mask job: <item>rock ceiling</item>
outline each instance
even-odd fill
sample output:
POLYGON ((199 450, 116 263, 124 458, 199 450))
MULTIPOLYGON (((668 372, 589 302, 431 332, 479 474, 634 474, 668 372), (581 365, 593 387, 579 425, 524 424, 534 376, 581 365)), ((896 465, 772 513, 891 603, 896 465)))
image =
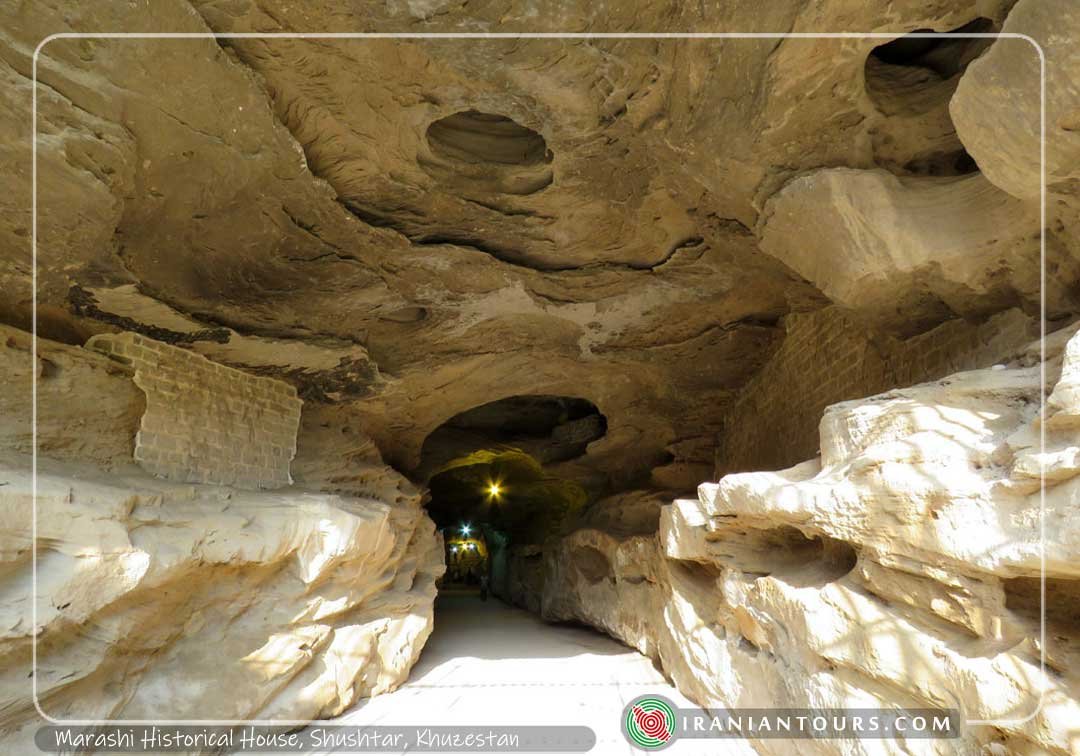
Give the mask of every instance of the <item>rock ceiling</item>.
MULTIPOLYGON (((887 40, 431 39, 62 39, 47 43, 38 64, 38 297, 40 333, 74 343, 113 327, 140 330, 231 364, 293 380, 305 398, 355 415, 390 463, 415 472, 425 439, 444 422, 479 405, 520 394, 577 397, 593 403, 606 419, 606 435, 591 444, 584 465, 617 486, 645 476, 681 487, 694 482, 663 470, 708 461, 722 411, 779 342, 783 315, 838 302, 882 328, 908 334, 955 316, 981 317, 1009 306, 1038 307, 1039 216, 1029 128, 995 94, 1007 85, 1032 113, 1030 49, 1012 39, 992 46, 967 40, 873 50, 887 40)), ((0 223, 0 318, 27 325, 30 309, 31 58, 37 42, 58 31, 290 32, 335 31, 629 31, 1000 30, 1009 3, 989 0, 880 3, 798 2, 558 4, 549 10, 506 2, 286 2, 282 0, 163 0, 150 4, 3 4, 0 40, 2 185, 0 223)), ((1052 314, 1075 310, 1076 112, 1051 112, 1048 305, 1052 314)), ((1029 0, 1005 24, 1037 26, 1045 19, 1029 0)), ((1076 102, 1075 83, 1051 75, 1051 100, 1076 102)))

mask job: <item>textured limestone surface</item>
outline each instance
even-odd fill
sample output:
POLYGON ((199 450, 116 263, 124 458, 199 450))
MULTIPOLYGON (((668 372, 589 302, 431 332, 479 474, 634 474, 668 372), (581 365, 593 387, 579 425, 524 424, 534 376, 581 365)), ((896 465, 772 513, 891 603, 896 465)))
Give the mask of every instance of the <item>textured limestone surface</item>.
MULTIPOLYGON (((136 436, 146 431, 144 411, 164 398, 147 390, 163 376, 209 389, 217 367, 199 355, 143 338, 94 337, 123 347, 119 355, 39 339, 36 359, 27 333, 5 327, 0 333, 0 365, 11 391, 1 392, 0 487, 0 751, 30 753, 34 731, 41 723, 30 695, 34 684, 43 710, 56 719, 267 719, 304 721, 335 715, 359 700, 397 687, 406 677, 431 630, 435 582, 444 572, 442 537, 422 507, 420 491, 382 462, 373 443, 337 416, 309 415, 287 441, 298 446, 294 484, 271 492, 153 478, 135 462, 136 436), (37 499, 33 499, 30 380, 37 373, 37 499), (352 453, 325 454, 325 438, 347 436, 354 445, 352 453), (37 630, 37 665, 32 669, 32 638, 37 630)), ((204 397, 179 392, 165 408, 176 416, 167 431, 181 443, 196 441, 205 430, 179 421, 201 408, 204 397)), ((232 426, 255 438, 266 419, 252 400, 231 415, 232 426)), ((226 369, 233 388, 251 383, 292 397, 287 384, 226 369)))
MULTIPOLYGON (((1037 299, 1040 289, 1038 203, 1023 202, 998 189, 981 174, 951 178, 929 177, 900 177, 881 169, 874 171, 840 168, 817 171, 793 180, 767 202, 763 219, 762 248, 816 284, 834 302, 905 328, 918 327, 918 314, 930 299, 957 313, 991 310, 1008 297, 999 287, 1015 290, 1025 299, 1037 299), (1003 279, 1000 267, 1008 259, 1019 275, 1003 279), (902 283, 926 279, 925 287, 902 283)), ((1069 269, 1061 279, 1066 283, 1074 279, 1075 270, 1069 269)))
POLYGON ((103 469, 120 469, 133 467, 134 442, 146 405, 145 396, 133 382, 133 368, 109 359, 100 353, 43 339, 39 339, 35 355, 31 334, 0 324, 0 368, 4 390, 0 391, 0 448, 29 456, 34 448, 32 388, 36 376, 38 395, 36 419, 38 453, 53 459, 94 464, 103 469))
MULTIPOLYGON (((607 419, 606 436, 590 443, 576 469, 599 496, 644 484, 690 490, 712 464, 724 411, 787 335, 781 319, 836 303, 905 338, 962 317, 978 321, 1007 308, 1038 310, 1038 203, 1027 183, 1038 155, 1029 143, 1035 92, 1028 43, 951 38, 941 43, 888 45, 912 30, 1028 33, 1045 42, 1050 69, 1069 70, 1078 20, 1070 0, 845 2, 562 4, 546 13, 510 3, 286 2, 279 0, 165 0, 143 5, 109 0, 88 4, 11 3, 1 6, 0 73, 4 78, 0 149, 11 168, 0 177, 0 320, 27 328, 30 304, 30 68, 35 46, 52 32, 99 30, 216 33, 355 31, 866 31, 891 35, 881 39, 532 39, 54 39, 39 52, 38 315, 43 334, 74 345, 119 328, 182 346, 234 367, 291 381, 304 401, 347 407, 396 469, 416 475, 425 439, 446 421, 488 401, 537 393, 590 400, 607 419)), ((1052 203, 1048 227, 1047 303, 1052 316, 1076 313, 1075 110, 1075 77, 1060 72, 1049 81, 1052 203)))
POLYGON ((0 508, 5 526, 1 536, 3 636, 0 640, 0 730, 6 753, 29 752, 39 720, 30 701, 32 602, 36 603, 38 657, 34 678, 43 711, 58 719, 268 719, 305 720, 335 715, 359 699, 393 689, 405 679, 431 629, 435 579, 443 572, 442 540, 414 497, 410 506, 296 489, 258 493, 213 486, 172 484, 136 473, 106 476, 95 469, 43 461, 39 469, 37 509, 37 596, 31 598, 30 477, 25 458, 3 461, 0 508))
MULTIPOLYGON (((966 719, 1007 720, 992 726, 966 725, 960 741, 887 741, 859 746, 872 753, 1076 753, 1080 718, 1080 526, 1077 519, 1080 338, 1075 325, 1048 338, 1044 365, 1037 342, 996 368, 963 372, 935 381, 830 406, 820 424, 821 456, 781 472, 736 473, 700 487, 698 499, 677 500, 661 509, 658 529, 644 534, 596 520, 545 544, 542 553, 510 553, 509 574, 530 576, 496 585, 518 603, 538 605, 548 619, 581 621, 602 629, 658 660, 680 690, 702 705, 805 707, 905 706, 960 709, 966 719), (1045 639, 1040 634, 1040 565, 1046 560, 1045 639), (1040 414, 1041 370, 1049 380, 1045 414, 1040 414)), ((846 753, 840 743, 818 741, 804 746, 812 753, 846 753)), ((761 753, 790 753, 778 740, 752 743, 761 753)))

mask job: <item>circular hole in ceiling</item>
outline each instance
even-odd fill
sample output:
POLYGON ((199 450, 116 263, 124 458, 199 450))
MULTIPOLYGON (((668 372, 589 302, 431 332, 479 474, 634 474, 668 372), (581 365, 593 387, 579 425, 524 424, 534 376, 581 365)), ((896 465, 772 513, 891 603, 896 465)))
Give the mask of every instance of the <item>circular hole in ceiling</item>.
POLYGON ((445 159, 477 164, 490 163, 506 166, 535 166, 551 162, 552 156, 543 137, 538 133, 505 116, 469 110, 445 117, 434 122, 428 127, 427 138, 433 154, 445 159))

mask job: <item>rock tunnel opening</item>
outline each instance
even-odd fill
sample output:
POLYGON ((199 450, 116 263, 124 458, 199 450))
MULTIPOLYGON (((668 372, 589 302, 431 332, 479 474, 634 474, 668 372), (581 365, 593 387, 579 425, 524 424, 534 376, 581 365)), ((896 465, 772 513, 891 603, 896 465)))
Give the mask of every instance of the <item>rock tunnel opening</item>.
POLYGON ((550 395, 521 395, 503 398, 468 409, 448 419, 426 437, 421 448, 421 461, 416 477, 424 481, 450 462, 482 449, 519 449, 544 466, 580 458, 591 443, 603 437, 607 431, 607 419, 592 402, 582 398, 550 395))
POLYGON ((443 532, 448 551, 458 562, 476 556, 473 578, 479 577, 479 568, 488 566, 489 542, 493 539, 501 545, 541 543, 547 537, 559 532, 563 524, 582 510, 590 497, 579 481, 551 472, 535 457, 519 449, 502 448, 498 449, 480 449, 446 463, 430 478, 427 512, 443 532))
POLYGON ((989 18, 979 17, 940 36, 926 37, 918 35, 935 33, 933 29, 920 29, 874 48, 866 58, 864 77, 867 94, 880 114, 880 122, 872 131, 875 158, 881 165, 902 175, 923 176, 961 176, 976 173, 980 169, 957 136, 949 111, 949 103, 967 66, 988 48, 993 39, 963 35, 993 33, 997 28, 989 18))
POLYGON ((962 36, 974 34, 986 34, 994 31, 994 24, 989 18, 979 17, 948 32, 946 36, 925 37, 918 35, 935 33, 933 29, 922 28, 874 48, 870 55, 875 59, 890 66, 917 68, 932 71, 943 79, 948 79, 963 72, 969 62, 988 46, 992 40, 983 38, 962 36))
MULTIPOLYGON (((447 420, 428 436, 423 445, 418 476, 428 483, 427 511, 443 534, 447 569, 441 585, 455 597, 436 603, 436 608, 460 608, 464 595, 488 591, 509 605, 520 592, 511 587, 511 581, 533 581, 542 577, 544 566, 537 545, 565 531, 597 496, 590 486, 587 453, 590 444, 604 437, 608 421, 593 403, 580 397, 548 395, 510 396, 466 410, 447 420)), ((595 579, 608 571, 597 562, 595 579)), ((540 613, 540 605, 526 606, 540 613)))

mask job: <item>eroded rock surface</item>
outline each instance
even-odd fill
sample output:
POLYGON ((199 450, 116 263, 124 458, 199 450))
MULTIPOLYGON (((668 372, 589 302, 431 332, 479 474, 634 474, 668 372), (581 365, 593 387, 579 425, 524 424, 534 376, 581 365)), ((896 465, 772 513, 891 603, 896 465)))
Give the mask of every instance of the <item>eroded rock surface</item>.
MULTIPOLYGON (((599 520, 545 545, 534 578, 498 586, 522 605, 537 604, 548 619, 584 621, 655 657, 683 692, 702 705, 718 707, 908 706, 960 709, 966 719, 1017 720, 988 726, 967 725, 960 741, 909 741, 903 746, 917 753, 957 753, 995 744, 1013 753, 1073 753, 1080 719, 1080 679, 1077 675, 1080 606, 1079 531, 1075 515, 1080 470, 1076 450, 1076 379, 1080 340, 1074 325, 1046 342, 1049 397, 1040 416, 1040 351, 1038 342, 1001 365, 829 407, 820 425, 822 456, 782 472, 733 474, 699 488, 699 497, 663 507, 657 533, 634 533, 599 520), (1045 645, 1040 635, 1040 569, 1046 560, 1045 645)), ((538 564, 540 555, 512 554, 510 573, 522 575, 526 558, 538 564)), ((760 753, 789 753, 779 741, 755 741, 760 753)), ((838 753, 836 744, 816 742, 811 752, 838 753)))
MULTIPOLYGON (((45 463, 39 468, 37 510, 37 626, 40 630, 35 681, 42 710, 57 719, 266 719, 305 720, 334 715, 361 698, 389 690, 404 680, 431 629, 434 581, 443 570, 441 539, 414 499, 411 507, 299 490, 270 493, 242 492, 208 486, 182 486, 137 476, 112 476, 45 463)), ((0 500, 7 529, 2 542, 4 612, 2 645, 5 742, 11 745, 40 725, 29 699, 31 604, 26 587, 31 569, 30 478, 17 459, 5 462, 0 500)))
POLYGON ((962 707, 968 716, 1024 717, 1038 688, 1036 500, 1047 491, 1048 707, 1031 722, 965 732, 965 748, 996 742, 1022 752, 1075 750, 1076 534, 1075 349, 1051 340, 1049 373, 1062 374, 1038 426, 1038 363, 1030 353, 999 371, 949 372, 994 364, 1000 348, 1028 341, 1043 306, 1058 325, 1080 313, 1076 44, 1080 18, 1071 0, 901 0, 893 2, 564 3, 547 10, 507 2, 166 0, 10 3, 0 6, 0 369, 17 391, 0 393, 0 450, 8 461, 0 588, 10 594, 0 731, 26 733, 27 585, 26 455, 31 449, 29 380, 38 377, 38 451, 43 459, 44 651, 40 687, 47 710, 131 716, 202 706, 205 675, 229 678, 231 716, 318 717, 401 681, 426 634, 439 547, 419 501, 433 471, 479 442, 522 445, 592 500, 575 532, 545 543, 492 539, 496 588, 549 618, 585 620, 660 660, 679 687, 703 703, 729 705, 896 703, 962 707), (163 483, 138 472, 130 455, 145 401, 126 367, 80 348, 95 334, 133 331, 253 374, 290 382, 304 402, 290 488, 263 495, 163 483), (754 32, 881 32, 879 39, 256 39, 212 35, 323 32, 677 32, 706 29, 754 32), (491 406, 518 411, 538 396, 589 409, 522 434, 476 420, 491 406), (1046 223, 1039 203, 1039 58, 1026 40, 966 37, 999 31, 1031 35, 1047 54, 1046 223), (816 454, 821 458, 779 473, 738 474, 666 508, 716 470, 756 470, 816 454), (107 31, 187 31, 192 39, 50 39, 51 33, 107 31), (31 228, 31 143, 37 139, 37 229, 31 228), (188 665, 191 696, 161 692, 188 665), (31 77, 37 52, 37 135, 31 132, 31 77), (179 627, 151 611, 147 595, 185 620, 179 627), (926 29, 953 34, 933 41, 905 35, 926 29), (829 403, 819 440, 806 432, 829 403), (43 338, 30 356, 31 322, 43 338))
MULTIPOLYGON (((16 392, 4 394, 0 465, 0 736, 5 752, 28 752, 40 720, 31 697, 32 685, 42 710, 56 719, 269 719, 301 722, 334 715, 363 698, 393 689, 405 679, 431 630, 435 582, 444 572, 442 537, 422 507, 420 491, 382 462, 372 442, 339 417, 307 415, 299 439, 293 485, 266 491, 154 478, 136 464, 135 437, 147 407, 146 386, 159 386, 163 372, 143 361, 139 383, 133 367, 97 351, 39 339, 36 359, 27 333, 0 327, 0 363, 16 392), (33 497, 30 380, 37 373, 37 499, 33 497), (324 453, 327 436, 334 438, 335 454, 324 453), (32 644, 36 629, 38 661, 32 667, 32 644)), ((238 389, 217 410, 237 431, 254 433, 260 419, 255 400, 238 389)), ((158 395, 160 422, 183 416, 183 395, 164 403, 158 395)), ((242 457, 244 443, 233 440, 218 457, 242 457)), ((186 377, 203 383, 212 362, 186 377)), ((169 433, 194 435, 181 424, 171 423, 169 433)))
MULTIPOLYGON (((163 0, 154 4, 15 5, 4 9, 5 152, 14 168, 3 175, 3 320, 27 328, 31 296, 29 246, 29 80, 33 50, 50 33, 99 29, 212 33, 356 31, 790 31, 957 32, 944 41, 869 39, 592 40, 53 39, 39 51, 38 319, 43 333, 75 345, 97 332, 123 329, 184 346, 239 368, 291 381, 307 402, 350 405, 387 461, 419 478, 423 441, 450 418, 500 398, 537 393, 590 400, 607 419, 607 435, 588 447, 577 470, 599 496, 644 484, 692 489, 723 430, 718 419, 783 338, 782 317, 820 309, 829 299, 906 336, 960 316, 981 319, 1009 307, 1038 310, 1038 205, 998 161, 1031 169, 1027 145, 994 134, 1030 131, 1032 82, 1017 73, 1015 101, 995 96, 1012 47, 962 36, 1008 28, 1047 36, 1056 56, 1076 19, 1063 3, 1035 12, 1032 3, 983 2, 862 4, 857 13, 836 3, 610 8, 567 6, 545 15, 502 4, 310 3, 163 0)), ((1051 215, 1047 301, 1053 315, 1075 311, 1075 216, 1066 205, 1051 215)), ((1054 78, 1053 177, 1058 199, 1068 200, 1071 91, 1065 75, 1054 78)))
MULTIPOLYGON (((761 247, 819 286, 832 301, 903 330, 919 331, 921 313, 933 312, 937 302, 948 311, 970 314, 995 311, 999 303, 1014 297, 1037 300, 1042 283, 1038 275, 1040 248, 1038 204, 1021 201, 1000 190, 979 174, 963 177, 898 177, 884 170, 824 169, 793 180, 766 203, 761 247), (888 301, 901 288, 906 290, 904 297, 888 301)), ((1057 291, 1072 284, 1078 270, 1068 267, 1054 269, 1047 288, 1057 291)))

